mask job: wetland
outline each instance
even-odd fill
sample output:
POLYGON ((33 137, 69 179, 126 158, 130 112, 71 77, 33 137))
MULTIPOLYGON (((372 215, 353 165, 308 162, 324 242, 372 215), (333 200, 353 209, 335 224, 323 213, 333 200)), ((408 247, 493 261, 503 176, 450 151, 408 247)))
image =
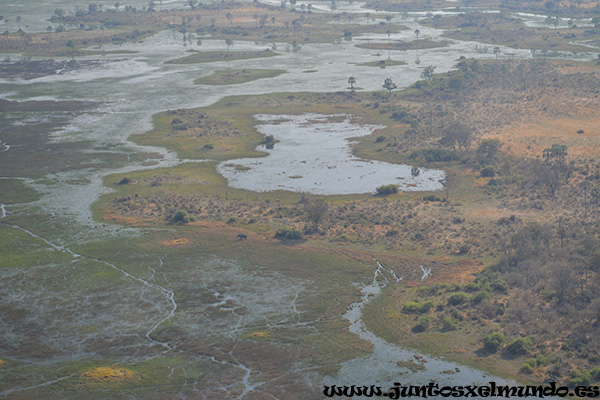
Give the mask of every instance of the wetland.
POLYGON ((391 385, 395 382, 465 384, 561 382, 570 385, 599 383, 600 338, 594 328, 598 322, 599 238, 600 54, 599 2, 563 2, 540 10, 538 2, 494 1, 364 2, 147 2, 135 0, 100 7, 68 0, 48 4, 31 0, 0 7, 6 32, 0 40, 0 212, 0 395, 9 398, 88 398, 313 399, 322 397, 323 385, 391 385))

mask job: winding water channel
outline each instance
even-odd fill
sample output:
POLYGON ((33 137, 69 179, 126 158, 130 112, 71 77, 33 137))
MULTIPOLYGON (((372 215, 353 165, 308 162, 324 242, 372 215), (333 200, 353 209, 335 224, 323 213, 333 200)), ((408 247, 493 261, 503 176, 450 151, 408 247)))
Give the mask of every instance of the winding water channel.
MULTIPOLYGON (((399 87, 407 87, 419 79, 423 68, 435 64, 437 73, 448 71, 460 56, 476 58, 493 58, 495 54, 486 54, 476 51, 476 43, 451 40, 448 46, 419 52, 420 65, 415 64, 416 55, 414 51, 392 52, 393 60, 405 61, 407 65, 380 69, 356 65, 382 58, 373 51, 354 47, 362 39, 334 44, 305 44, 300 52, 286 52, 273 58, 231 62, 230 68, 277 68, 288 72, 275 78, 229 86, 193 85, 194 79, 228 67, 225 63, 194 65, 164 64, 169 60, 185 56, 190 47, 183 47, 180 33, 165 31, 137 43, 104 46, 104 50, 128 50, 136 53, 104 60, 87 68, 29 80, 0 78, 0 98, 16 100, 72 100, 93 101, 100 105, 90 111, 82 111, 71 117, 65 128, 52 133, 54 142, 87 141, 89 150, 109 145, 116 154, 157 153, 160 157, 154 165, 147 165, 146 160, 128 162, 116 168, 91 167, 54 173, 40 180, 26 180, 27 184, 43 194, 39 201, 26 205, 13 205, 21 213, 37 212, 48 216, 49 221, 78 227, 46 237, 21 226, 5 224, 41 241, 51 249, 110 268, 132 282, 153 292, 160 300, 153 303, 156 313, 144 335, 147 341, 167 352, 176 352, 171 345, 152 336, 157 330, 179 314, 176 294, 167 281, 158 285, 153 274, 141 276, 128 272, 115 263, 85 256, 72 250, 72 245, 89 241, 140 234, 139 230, 111 226, 92 220, 91 205, 107 190, 102 179, 111 174, 136 170, 175 166, 185 161, 166 149, 137 146, 127 140, 130 135, 152 129, 152 115, 163 110, 208 106, 227 96, 302 91, 343 91, 349 76, 355 76, 358 84, 364 91, 380 91, 383 80, 392 76, 399 87)), ((418 357, 425 369, 414 374, 398 367, 398 361, 414 360, 415 353, 386 342, 369 331, 361 320, 362 308, 377 296, 385 285, 396 284, 402 279, 374 260, 372 281, 360 284, 363 297, 351 306, 345 317, 350 321, 350 331, 373 344, 372 353, 343 363, 335 376, 324 377, 309 370, 304 377, 314 385, 329 384, 378 384, 384 387, 405 378, 417 384, 432 381, 443 383, 461 382, 486 383, 492 379, 499 383, 506 382, 476 370, 426 356, 418 357)), ((291 326, 301 324, 296 299, 306 283, 284 286, 278 296, 278 304, 260 303, 265 308, 257 318, 274 319, 273 314, 291 326)), ((24 1, 12 6, 32 30, 43 30, 48 24, 47 19, 57 7, 75 7, 76 1, 61 0, 39 6, 38 2, 24 1)), ((232 367, 242 373, 226 388, 241 387, 236 398, 243 399, 260 386, 253 382, 253 370, 236 359, 233 348, 227 357, 203 356, 209 363, 232 367)), ((417 23, 423 13, 396 14, 393 21, 411 28, 390 36, 392 40, 412 40, 414 29, 420 29, 423 38, 439 40, 442 31, 417 23)), ((247 299, 257 294, 234 287, 224 279, 214 297, 218 299, 210 307, 220 309, 228 302, 253 304, 247 299)), ((284 182, 271 182, 277 187, 253 187, 252 180, 242 178, 236 183, 234 173, 221 166, 222 174, 231 179, 232 186, 261 191, 284 187, 290 190, 311 190, 306 188, 286 187, 284 182)), ((54 384, 71 376, 67 375, 46 381, 41 379, 35 384, 3 389, 0 394, 5 396, 54 384)), ((439 188, 443 176, 433 171, 431 176, 424 173, 425 189, 439 188)), ((235 42, 235 50, 264 50, 267 43, 235 42)), ((529 58, 529 51, 502 48, 502 58, 529 58)), ((233 324, 227 328, 234 332, 250 318, 231 311, 233 324)), ((223 50, 223 42, 204 39, 200 50, 223 50)), ((596 57, 597 49, 589 53, 561 54, 557 56, 588 60, 596 57)), ((277 281, 256 276, 256 287, 268 290, 277 281)), ((360 3, 344 4, 337 11, 365 12, 360 3)), ((532 26, 540 24, 540 15, 519 14, 532 26)), ((13 207, 0 203, 0 219, 6 219, 13 207)), ((0 157, 13 149, 3 141, 0 133, 0 157)), ((289 182, 290 175, 309 175, 311 171, 289 172, 282 178, 289 182)), ((330 2, 316 2, 316 9, 327 12, 330 2)), ((200 271, 198 280, 208 286, 212 281, 200 271)), ((370 34, 371 41, 385 41, 389 36, 370 34)), ((164 1, 164 7, 185 4, 180 1, 164 1)), ((135 5, 145 5, 147 1, 130 1, 135 5)), ((159 260, 158 267, 163 268, 163 258, 159 260)), ((272 117, 264 117, 266 126, 272 117)), ((340 180, 334 174, 330 181, 340 180)), ((21 55, 9 55, 17 60, 21 55)), ((252 159, 237 162, 252 163, 252 159)))

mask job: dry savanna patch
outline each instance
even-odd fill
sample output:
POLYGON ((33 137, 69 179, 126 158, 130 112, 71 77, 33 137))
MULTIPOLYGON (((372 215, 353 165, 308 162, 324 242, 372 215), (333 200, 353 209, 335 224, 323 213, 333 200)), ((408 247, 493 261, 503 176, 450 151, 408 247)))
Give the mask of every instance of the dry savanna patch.
POLYGON ((180 239, 176 239, 168 241, 162 241, 161 244, 165 246, 181 246, 189 243, 188 239, 184 238, 178 238, 180 239))
POLYGON ((120 383, 129 381, 139 379, 139 375, 133 371, 128 369, 116 366, 110 367, 97 367, 89 370, 83 373, 84 378, 90 383, 101 383, 103 384, 120 383))

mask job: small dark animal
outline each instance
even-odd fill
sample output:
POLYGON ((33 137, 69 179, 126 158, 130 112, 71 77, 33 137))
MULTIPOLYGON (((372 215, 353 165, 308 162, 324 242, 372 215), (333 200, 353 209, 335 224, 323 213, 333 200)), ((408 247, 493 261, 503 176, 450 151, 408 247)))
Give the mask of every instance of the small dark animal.
POLYGON ((245 234, 238 234, 237 237, 240 241, 241 240, 247 239, 247 235, 245 234))

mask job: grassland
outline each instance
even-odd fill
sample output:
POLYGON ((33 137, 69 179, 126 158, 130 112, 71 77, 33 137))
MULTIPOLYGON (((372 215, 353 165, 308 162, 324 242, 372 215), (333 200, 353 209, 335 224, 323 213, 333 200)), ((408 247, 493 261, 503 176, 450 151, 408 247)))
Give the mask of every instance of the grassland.
POLYGON ((211 62, 244 60, 258 58, 271 57, 279 55, 278 53, 267 50, 259 52, 245 52, 239 51, 233 52, 221 52, 217 51, 213 52, 199 52, 195 51, 188 56, 174 60, 169 61, 166 63, 177 64, 191 64, 211 62))
POLYGON ((228 85, 239 84, 261 79, 269 78, 281 75, 286 72, 283 70, 270 70, 248 69, 243 69, 241 70, 227 70, 217 71, 209 76, 199 78, 194 81, 195 84, 216 85, 228 85))
POLYGON ((357 65, 361 66, 376 67, 384 68, 394 66, 406 65, 407 63, 402 61, 392 60, 389 59, 385 60, 375 61, 359 64, 357 65))
MULTIPOLYGON (((5 274, 0 314, 12 322, 2 328, 1 389, 49 384, 32 390, 7 394, 15 398, 138 396, 157 398, 197 393, 198 381, 215 383, 202 394, 212 398, 234 398, 242 394, 246 375, 258 395, 295 398, 299 392, 316 399, 320 392, 306 383, 307 374, 335 375, 342 362, 370 352, 370 345, 349 332, 343 312, 360 297, 358 283, 372 283, 375 257, 404 280, 389 287, 363 312, 366 325, 385 340, 523 381, 542 382, 551 378, 573 383, 580 378, 596 382, 598 301, 595 289, 600 282, 598 234, 600 171, 597 158, 600 147, 597 63, 552 61, 540 56, 541 51, 582 51, 567 35, 594 40, 597 34, 574 28, 565 35, 551 28, 529 29, 507 16, 472 14, 429 19, 425 24, 452 29, 447 36, 540 51, 532 61, 460 59, 455 71, 426 77, 407 90, 389 93, 289 93, 230 97, 203 109, 165 111, 153 116, 153 130, 130 137, 136 144, 166 147, 189 162, 170 168, 128 172, 105 177, 105 186, 113 190, 92 206, 95 220, 136 229, 90 240, 68 221, 59 223, 33 206, 8 215, 0 224, 0 251, 5 274), (255 114, 268 113, 351 114, 354 123, 385 126, 372 135, 355 139, 352 150, 357 157, 443 169, 448 173, 445 192, 316 196, 281 191, 261 193, 229 188, 215 165, 244 157, 263 157, 262 147, 273 143, 256 129, 255 114), (507 339, 496 353, 482 350, 483 337, 501 331, 507 339), (524 354, 508 354, 508 342, 525 337, 533 343, 524 354), (309 217, 309 206, 323 199, 327 206, 319 226, 309 217), (567 163, 547 159, 552 145, 568 147, 567 163), (300 232, 301 239, 275 239, 282 228, 300 232), (541 181, 541 172, 556 171, 560 182, 541 181), (466 131, 471 135, 468 146, 451 135, 466 131), (498 152, 486 151, 485 139, 497 140, 498 152), (543 261, 514 262, 523 252, 543 261), (71 248, 61 246, 64 237, 75 237, 71 248), (421 266, 434 271, 423 283, 421 266), (533 358, 541 360, 530 370, 522 366, 533 358), (53 243, 26 231, 60 239, 53 243), (187 219, 173 218, 184 211, 187 219)), ((0 51, 77 55, 90 45, 138 39, 162 29, 178 30, 183 37, 210 34, 213 38, 295 43, 329 43, 353 36, 406 29, 389 23, 353 24, 348 15, 333 16, 250 4, 226 3, 223 9, 209 6, 156 12, 106 11, 60 21, 108 28, 28 35, 9 34, 0 38, 0 51)), ((51 143, 47 134, 90 105, 76 102, 22 102, 0 100, 1 120, 7 124, 0 137, 13 147, 0 158, 3 176, 39 179, 55 173, 89 168, 118 167, 142 156, 82 151, 88 143, 51 143), (46 120, 21 126, 10 125, 30 113, 54 113, 46 120)), ((28 203, 40 198, 20 180, 1 179, 0 204, 28 203)), ((197 52, 173 62, 188 63, 242 59, 251 53, 197 52)), ((234 84, 263 75, 221 71, 208 79, 234 84)), ((422 9, 423 2, 377 2, 378 8, 422 9)), ((392 43, 392 49, 423 49, 441 42, 392 43)), ((431 6, 457 6, 456 2, 432 1, 431 6)), ((369 48, 387 50, 388 43, 371 43, 369 48)), ((401 65, 387 59, 384 66, 401 65)))
MULTIPOLYGON (((560 215, 573 221, 581 217, 583 203, 573 208, 573 199, 583 200, 577 194, 577 185, 586 175, 577 173, 554 198, 546 198, 544 211, 535 208, 546 191, 543 186, 531 193, 524 192, 512 178, 517 172, 500 172, 503 162, 517 165, 539 154, 553 143, 567 143, 576 165, 584 166, 600 143, 592 122, 597 118, 593 112, 594 88, 587 84, 599 71, 595 64, 528 62, 491 62, 480 64, 468 59, 458 72, 440 75, 390 97, 380 93, 293 93, 231 97, 205 109, 175 111, 156 115, 154 131, 133 138, 139 144, 158 144, 175 150, 181 157, 207 160, 200 164, 185 164, 172 169, 123 174, 106 179, 106 184, 117 192, 105 196, 95 208, 97 218, 138 226, 169 226, 175 211, 185 210, 197 219, 186 226, 244 233, 268 247, 280 243, 272 237, 284 226, 305 232, 304 239, 292 247, 299 249, 305 247, 331 255, 351 251, 354 257, 366 257, 374 252, 398 273, 404 273, 407 285, 391 288, 365 310, 365 319, 371 328, 388 340, 491 370, 502 376, 516 377, 525 381, 541 379, 550 371, 543 368, 531 376, 521 376, 522 363, 538 353, 533 352, 517 357, 481 352, 481 338, 497 329, 513 332, 505 319, 474 317, 480 311, 467 305, 462 309, 442 307, 446 297, 476 281, 484 268, 500 261, 502 244, 516 230, 532 222, 551 224, 560 215), (229 188, 224 179, 214 171, 216 162, 262 154, 256 150, 266 139, 255 130, 254 114, 266 111, 273 113, 298 113, 351 114, 356 122, 384 125, 376 134, 358 139, 353 149, 357 156, 391 162, 407 162, 447 169, 450 184, 447 193, 403 193, 382 198, 372 195, 327 196, 328 212, 319 229, 315 230, 306 218, 299 194, 285 192, 255 193, 229 188), (486 160, 476 151, 448 150, 457 157, 447 162, 423 159, 423 149, 438 147, 442 124, 451 125, 455 118, 475 125, 485 123, 473 139, 498 138, 511 150, 496 160, 486 160), (419 316, 402 313, 402 305, 412 301, 427 302, 426 293, 410 287, 420 278, 419 265, 435 268, 435 277, 426 287, 443 286, 430 300, 440 306, 430 315, 434 326, 421 333, 412 330, 419 316), (541 143, 539 136, 527 134, 560 117, 558 100, 578 103, 576 115, 562 116, 564 136, 551 136, 541 143), (503 183, 499 190, 490 187, 490 178, 482 178, 478 170, 489 163, 496 165, 503 183), (530 130, 514 129, 530 116, 532 109, 540 109, 540 101, 547 108, 538 114, 537 127, 530 130), (457 105, 447 92, 449 81, 461 77, 460 93, 464 101, 457 105), (439 321, 449 316, 457 320, 457 329, 443 330, 439 321), (504 99, 520 104, 503 117, 504 99), (560 75, 562 84, 549 87, 543 83, 560 75), (432 100, 444 109, 445 114, 429 111, 432 100), (529 68, 535 69, 539 79, 534 82, 527 79, 529 68), (584 127, 584 137, 577 133, 575 127, 584 127), (495 93, 497 101, 490 102, 489 93, 495 93), (540 97, 530 96, 533 92, 544 94, 540 97), (129 184, 118 185, 126 177, 129 184)), ((505 294, 491 296, 493 304, 509 305, 518 291, 511 290, 505 294)), ((537 347, 539 353, 553 360, 556 351, 537 347)), ((570 368, 562 366, 562 373, 567 374, 570 368)))

